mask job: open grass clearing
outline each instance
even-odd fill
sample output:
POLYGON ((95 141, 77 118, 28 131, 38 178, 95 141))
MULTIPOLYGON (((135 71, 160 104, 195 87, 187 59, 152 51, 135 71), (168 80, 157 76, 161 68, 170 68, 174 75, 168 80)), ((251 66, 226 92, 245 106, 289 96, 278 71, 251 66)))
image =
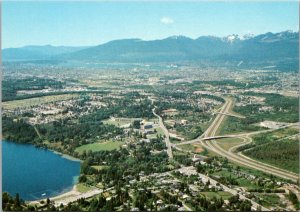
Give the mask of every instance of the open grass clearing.
POLYGON ((219 146, 223 148, 223 149, 228 151, 231 147, 235 146, 243 142, 245 140, 238 138, 221 138, 223 139, 218 139, 217 142, 219 146))
POLYGON ((88 192, 89 191, 93 189, 94 188, 83 183, 80 183, 76 185, 76 190, 82 193, 88 192))
POLYGON ((163 130, 159 127, 154 128, 156 129, 156 134, 163 136, 164 135, 163 130))
POLYGON ((24 108, 39 105, 43 104, 48 103, 59 101, 67 100, 75 98, 77 98, 80 96, 77 94, 63 94, 59 95, 53 95, 38 97, 31 98, 19 100, 16 100, 4 102, 2 104, 3 109, 12 110, 16 109, 17 108, 24 108))
POLYGON ((181 145, 180 148, 185 151, 195 152, 196 148, 194 145, 190 144, 184 144, 186 145, 181 145))
POLYGON ((81 154, 83 151, 87 151, 86 152, 90 150, 93 152, 102 151, 111 151, 115 149, 119 149, 120 146, 124 144, 124 142, 114 141, 107 141, 105 142, 100 142, 89 144, 84 145, 79 147, 75 149, 75 151, 81 154))
POLYGON ((274 136, 279 137, 277 138, 281 138, 297 134, 298 132, 299 134, 299 129, 291 128, 293 127, 290 127, 286 128, 278 130, 275 131, 270 133, 271 134, 274 136))
POLYGON ((199 192, 203 195, 210 199, 214 197, 219 198, 221 198, 222 196, 223 200, 225 200, 229 199, 232 195, 230 193, 223 191, 218 191, 216 192, 199 192))
POLYGON ((102 122, 105 124, 113 125, 118 127, 122 127, 120 126, 130 124, 133 122, 131 120, 127 120, 117 119, 115 120, 109 119, 105 120, 102 122))
POLYGON ((255 196, 261 199, 261 202, 262 206, 267 207, 271 207, 279 203, 280 201, 280 197, 276 194, 267 194, 265 193, 263 194, 258 193, 254 195, 257 195, 255 196))
POLYGON ((260 187, 255 184, 250 180, 246 179, 242 177, 237 177, 232 173, 229 172, 225 170, 220 170, 222 171, 214 172, 213 174, 214 176, 225 177, 230 177, 236 179, 236 180, 238 183, 238 187, 244 187, 248 189, 253 189, 258 188, 260 187))
POLYGON ((108 166, 100 165, 92 165, 91 167, 99 171, 104 169, 108 168, 108 166))
POLYGON ((163 130, 162 130, 159 126, 154 128, 156 131, 156 133, 150 134, 147 135, 147 138, 152 139, 158 138, 156 137, 159 136, 164 136, 163 130))

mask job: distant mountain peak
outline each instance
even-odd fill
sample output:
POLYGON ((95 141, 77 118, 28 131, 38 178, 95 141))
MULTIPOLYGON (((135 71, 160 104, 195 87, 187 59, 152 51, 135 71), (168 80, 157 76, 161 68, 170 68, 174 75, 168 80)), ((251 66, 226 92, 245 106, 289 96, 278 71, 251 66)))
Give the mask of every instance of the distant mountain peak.
POLYGON ((240 40, 240 39, 239 35, 235 34, 230 34, 232 35, 229 35, 223 38, 223 40, 228 42, 231 43, 236 42, 234 41, 240 40))
POLYGON ((2 53, 4 61, 15 60, 34 60, 48 59, 90 61, 115 62, 166 62, 189 61, 203 61, 207 60, 214 61, 222 60, 231 61, 243 61, 246 65, 249 61, 260 62, 285 61, 284 57, 297 62, 299 54, 298 49, 299 38, 297 32, 285 31, 284 32, 272 33, 271 32, 254 36, 250 34, 240 36, 236 34, 232 34, 225 37, 207 36, 201 36, 197 39, 193 39, 182 35, 177 35, 157 40, 143 40, 135 38, 131 39, 125 39, 115 40, 96 46, 82 48, 74 47, 64 47, 38 46, 34 48, 30 48, 4 49, 2 53))
POLYGON ((248 33, 244 35, 241 37, 241 40, 247 40, 252 38, 256 36, 255 35, 251 33, 248 33))
POLYGON ((186 36, 180 35, 173 35, 175 36, 171 36, 165 39, 171 39, 178 40, 182 39, 183 40, 190 40, 192 39, 186 36))

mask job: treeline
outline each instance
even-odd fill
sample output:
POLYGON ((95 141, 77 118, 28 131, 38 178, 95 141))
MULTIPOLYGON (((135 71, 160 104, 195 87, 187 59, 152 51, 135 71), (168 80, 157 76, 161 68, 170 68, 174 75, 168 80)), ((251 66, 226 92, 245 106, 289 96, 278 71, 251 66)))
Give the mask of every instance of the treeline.
POLYGON ((112 98, 106 99, 107 104, 107 108, 101 109, 102 110, 97 110, 95 114, 94 113, 87 116, 95 116, 93 115, 99 116, 102 111, 108 115, 114 116, 116 117, 137 118, 147 118, 149 119, 154 117, 153 112, 152 114, 153 105, 152 105, 150 100, 136 97, 137 98, 132 98, 132 96, 126 96, 125 94, 124 98, 118 99, 112 98), (139 99, 136 101, 134 100, 139 99))
POLYGON ((262 121, 260 118, 256 119, 257 118, 248 117, 244 119, 234 117, 228 116, 230 117, 226 117, 225 122, 222 126, 221 124, 221 129, 220 133, 223 134, 233 133, 238 132, 245 131, 247 132, 252 131, 256 131, 261 129, 261 127, 253 125, 254 124, 260 121, 262 121))
POLYGON ((87 123, 78 123, 74 124, 70 123, 55 122, 45 125, 39 125, 38 129, 42 138, 51 142, 55 142, 62 141, 67 144, 73 143, 78 141, 78 145, 85 144, 89 141, 92 142, 96 140, 103 139, 114 138, 114 137, 123 133, 123 130, 113 125, 102 124, 102 122, 98 123, 89 122, 87 123))
POLYGON ((288 198, 293 204, 298 211, 300 208, 300 202, 299 202, 297 197, 296 194, 291 191, 289 191, 288 198))
POLYGON ((101 182, 106 185, 113 185, 117 184, 121 182, 128 181, 132 179, 138 179, 142 171, 146 175, 153 173, 158 173, 168 171, 170 170, 167 166, 168 162, 168 157, 166 152, 164 151, 154 154, 151 153, 156 144, 154 143, 162 143, 162 140, 153 139, 152 143, 142 143, 139 145, 130 145, 125 149, 120 147, 120 150, 106 151, 93 152, 89 151, 83 159, 85 159, 81 167, 81 181, 89 183, 86 177, 83 176, 90 175, 95 175, 97 183, 101 182), (108 167, 101 170, 97 170, 91 167, 91 166, 95 165, 104 165, 108 167))
POLYGON ((193 81, 193 84, 196 85, 208 84, 214 86, 233 86, 240 89, 245 88, 249 89, 250 88, 262 87, 263 86, 275 84, 273 83, 278 79, 275 77, 265 77, 263 78, 265 79, 258 83, 259 82, 241 82, 234 80, 229 80, 231 79, 226 80, 214 81, 198 81, 200 80, 193 81))
POLYGON ((6 140, 22 143, 38 143, 41 141, 38 136, 33 126, 27 123, 22 119, 19 119, 6 116, 2 116, 2 128, 3 138, 6 140))
POLYGON ((113 125, 108 125, 101 123, 103 122, 97 123, 90 122, 86 123, 78 123, 72 124, 65 121, 57 121, 47 124, 40 125, 36 125, 36 130, 33 125, 28 124, 25 120, 6 116, 3 116, 2 121, 3 129, 2 127, 3 135, 4 139, 16 142, 23 143, 39 144, 45 140, 52 142, 56 142, 60 141, 67 145, 71 145, 75 148, 82 144, 86 144, 88 140, 92 141, 102 139, 114 138, 114 137, 123 133, 123 130, 113 125))
MULTIPOLYGON (((131 199, 130 198, 128 190, 123 190, 119 188, 121 187, 117 187, 115 195, 109 199, 105 198, 106 197, 102 194, 101 193, 98 197, 94 197, 90 200, 89 200, 82 198, 78 199, 76 202, 70 203, 66 206, 61 206, 59 209, 63 211, 115 211, 115 208, 120 207, 124 205, 124 202, 126 202, 131 199)), ((129 206, 125 206, 122 208, 126 211, 127 211, 131 210, 129 206)))
POLYGON ((254 104, 243 106, 235 107, 234 110, 236 112, 242 114, 247 117, 244 119, 240 119, 233 117, 228 117, 226 120, 226 124, 223 125, 221 131, 222 134, 231 133, 245 131, 256 131, 262 128, 261 127, 253 125, 266 120, 282 122, 299 122, 299 99, 294 97, 288 97, 277 94, 262 94, 250 92, 247 92, 246 95, 260 96, 266 98, 265 102, 266 102, 265 106, 272 106, 274 110, 268 111, 258 111, 262 106, 259 104, 254 104))
POLYGON ((65 82, 57 81, 58 80, 49 79, 34 77, 29 77, 31 78, 19 79, 14 79, 4 80, 2 83, 2 97, 3 101, 6 101, 11 100, 17 98, 17 91, 20 90, 41 90, 46 88, 61 89, 65 86, 65 82))
POLYGON ((163 101, 160 101, 155 103, 157 107, 156 112, 160 114, 161 114, 163 110, 169 109, 171 108, 181 111, 190 111, 188 112, 194 111, 197 109, 191 106, 191 105, 186 102, 179 103, 175 103, 163 101))
POLYGON ((229 204, 227 205, 224 204, 224 201, 222 197, 218 198, 214 196, 213 197, 209 199, 202 195, 199 195, 195 200, 191 201, 191 203, 194 207, 195 211, 222 211, 226 210, 231 211, 251 211, 251 207, 252 205, 250 201, 248 200, 243 200, 239 198, 239 195, 231 196, 228 200, 229 204))
POLYGON ((20 197, 18 193, 13 197, 8 193, 7 192, 3 192, 2 195, 2 207, 3 211, 34 211, 35 209, 35 208, 26 204, 25 203, 20 197))
POLYGON ((170 90, 166 90, 166 88, 163 89, 154 91, 156 92, 153 92, 158 96, 162 97, 163 98, 167 98, 171 97, 177 99, 186 99, 188 95, 189 94, 185 92, 181 92, 170 90))
POLYGON ((149 119, 154 117, 153 113, 152 112, 153 107, 150 100, 144 99, 146 100, 142 100, 137 103, 133 103, 133 99, 132 99, 128 97, 127 98, 121 99, 115 107, 116 113, 115 113, 117 117, 139 118, 147 118, 149 119))
POLYGON ((299 173, 299 142, 296 140, 283 140, 281 141, 275 141, 266 143, 244 151, 244 154, 250 157, 269 164, 297 173, 299 173))
POLYGON ((270 120, 282 122, 299 122, 299 98, 293 97, 289 97, 277 94, 267 94, 248 92, 244 95, 258 96, 266 98, 265 102, 265 106, 272 106, 274 110, 270 111, 259 111, 259 109, 262 106, 258 104, 254 104, 241 107, 235 107, 233 110, 244 115, 249 119, 251 119, 252 123, 261 121, 266 120, 270 120))
POLYGON ((197 126, 191 125, 185 125, 175 124, 175 126, 174 126, 177 132, 178 132, 184 136, 187 137, 188 140, 191 140, 196 138, 200 136, 201 134, 202 136, 203 131, 201 127, 196 125, 197 126))
POLYGON ((3 102, 15 100, 20 100, 34 98, 48 96, 58 95, 69 94, 80 94, 78 95, 86 94, 90 94, 88 93, 95 94, 105 94, 109 92, 105 91, 62 91, 64 92, 59 91, 57 92, 39 93, 33 94, 29 94, 17 95, 12 97, 5 97, 3 94, 3 98, 2 100, 3 102))
POLYGON ((221 97, 208 94, 201 94, 201 97, 212 99, 220 102, 225 103, 225 100, 222 98, 221 97))

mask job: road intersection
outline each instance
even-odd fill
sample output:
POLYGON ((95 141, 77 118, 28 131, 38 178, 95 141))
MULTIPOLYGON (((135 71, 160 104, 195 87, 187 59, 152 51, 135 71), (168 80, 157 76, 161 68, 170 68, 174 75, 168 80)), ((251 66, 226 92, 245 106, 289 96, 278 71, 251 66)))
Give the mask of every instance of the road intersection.
MULTIPOLYGON (((270 174, 290 180, 296 183, 299 178, 299 175, 261 162, 259 162, 243 155, 242 153, 236 153, 232 150, 236 150, 239 147, 248 144, 252 142, 251 135, 259 134, 261 133, 274 131, 276 129, 264 130, 250 133, 246 133, 227 135, 215 136, 225 118, 226 114, 228 114, 230 109, 233 105, 233 101, 229 98, 227 98, 224 105, 220 109, 211 125, 208 128, 201 136, 196 139, 184 142, 177 144, 172 144, 173 147, 175 147, 186 144, 201 143, 203 147, 216 153, 221 156, 226 157, 227 159, 239 164, 270 174), (227 151, 222 148, 217 144, 216 139, 225 138, 231 138, 233 137, 240 138, 244 140, 244 142, 238 145, 233 147, 228 151, 227 151)), ((293 123, 288 125, 281 127, 282 128, 293 126, 299 123, 293 123)))

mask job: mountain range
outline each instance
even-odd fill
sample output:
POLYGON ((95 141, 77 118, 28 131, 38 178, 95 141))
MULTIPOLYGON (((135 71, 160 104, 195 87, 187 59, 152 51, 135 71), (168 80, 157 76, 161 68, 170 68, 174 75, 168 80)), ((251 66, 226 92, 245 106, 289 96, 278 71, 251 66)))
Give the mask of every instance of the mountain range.
POLYGON ((70 60, 87 61, 110 62, 168 62, 191 61, 200 61, 204 60, 211 61, 241 61, 248 62, 285 61, 293 61, 298 64, 299 50, 299 41, 298 32, 284 31, 285 32, 273 33, 269 32, 264 34, 256 35, 247 35, 242 37, 233 34, 226 37, 202 36, 196 39, 192 39, 184 36, 172 36, 164 39, 147 41, 139 39, 124 39, 111 41, 100 45, 88 47, 67 47, 63 46, 59 47, 49 46, 28 46, 20 48, 10 48, 2 50, 2 55, 3 61, 22 60, 39 60, 43 59, 54 60, 70 60))
POLYGON ((3 61, 7 61, 32 60, 41 60, 48 59, 55 55, 58 55, 65 54, 77 51, 88 48, 89 47, 76 47, 62 46, 42 45, 44 46, 30 45, 32 46, 27 46, 19 48, 11 48, 3 49, 2 52, 2 57, 3 61))

